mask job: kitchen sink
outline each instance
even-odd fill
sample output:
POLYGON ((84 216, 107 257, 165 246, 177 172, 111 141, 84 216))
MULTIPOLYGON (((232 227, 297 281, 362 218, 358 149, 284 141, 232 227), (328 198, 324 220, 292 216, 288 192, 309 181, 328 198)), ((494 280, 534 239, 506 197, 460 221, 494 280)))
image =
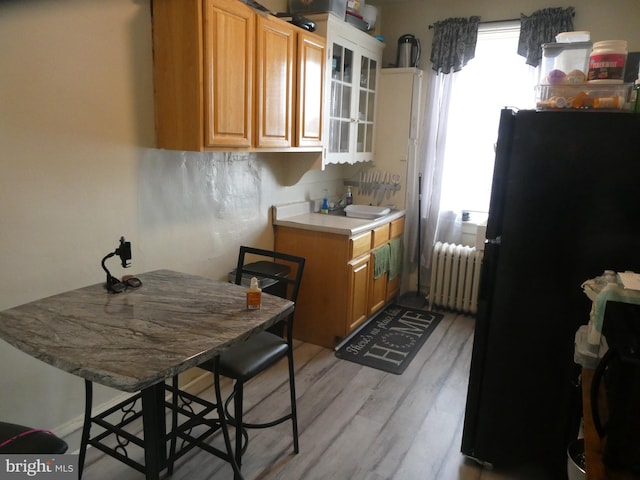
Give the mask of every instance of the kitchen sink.
POLYGON ((389 207, 384 207, 368 205, 348 205, 345 210, 347 217, 359 218, 364 219, 375 219, 387 215, 391 211, 389 207))

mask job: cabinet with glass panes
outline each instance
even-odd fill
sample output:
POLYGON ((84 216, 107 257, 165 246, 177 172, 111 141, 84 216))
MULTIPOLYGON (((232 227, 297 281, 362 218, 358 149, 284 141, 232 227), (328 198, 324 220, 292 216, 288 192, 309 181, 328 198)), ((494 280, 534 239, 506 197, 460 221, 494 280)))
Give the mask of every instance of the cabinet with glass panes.
POLYGON ((322 165, 334 163, 351 163, 374 160, 375 115, 377 82, 380 71, 382 52, 385 45, 377 39, 330 14, 306 15, 318 24, 317 33, 326 37, 326 41, 329 63, 326 76, 325 107, 325 144, 322 165))

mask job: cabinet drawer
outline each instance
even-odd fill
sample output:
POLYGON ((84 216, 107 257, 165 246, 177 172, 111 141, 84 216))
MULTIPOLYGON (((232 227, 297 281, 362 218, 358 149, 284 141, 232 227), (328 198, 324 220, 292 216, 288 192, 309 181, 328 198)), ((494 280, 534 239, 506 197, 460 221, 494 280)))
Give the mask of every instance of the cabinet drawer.
POLYGON ((372 237, 371 248, 374 249, 384 244, 389 240, 390 224, 388 223, 377 228, 372 231, 372 237))
POLYGON ((391 239, 396 238, 402 235, 404 231, 405 219, 405 217, 403 217, 398 219, 391 222, 390 225, 390 234, 389 238, 391 239))
POLYGON ((371 247, 371 232, 367 232, 357 236, 350 238, 350 258, 352 259, 362 255, 369 251, 371 247))

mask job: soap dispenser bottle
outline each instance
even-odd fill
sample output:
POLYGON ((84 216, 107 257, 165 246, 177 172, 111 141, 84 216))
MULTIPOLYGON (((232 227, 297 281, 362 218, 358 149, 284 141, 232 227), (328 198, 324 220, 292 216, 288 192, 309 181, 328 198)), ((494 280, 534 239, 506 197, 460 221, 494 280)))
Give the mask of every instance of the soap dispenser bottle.
POLYGON ((353 204, 353 195, 351 190, 351 186, 348 186, 347 188, 346 199, 345 198, 347 207, 348 206, 353 204))
POLYGON ((325 194, 323 199, 321 208, 320 213, 327 214, 328 214, 329 211, 328 198, 327 190, 324 190, 325 194))

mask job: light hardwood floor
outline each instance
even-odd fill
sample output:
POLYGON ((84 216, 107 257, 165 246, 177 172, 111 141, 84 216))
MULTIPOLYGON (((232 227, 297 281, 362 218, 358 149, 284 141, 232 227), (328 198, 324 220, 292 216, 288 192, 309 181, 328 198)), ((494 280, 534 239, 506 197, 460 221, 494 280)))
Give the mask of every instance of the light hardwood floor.
MULTIPOLYGON (((293 454, 290 422, 266 430, 250 431, 250 442, 243 460, 242 470, 246 480, 314 480, 318 479, 371 480, 425 480, 432 479, 455 480, 523 480, 524 476, 483 469, 459 454, 474 326, 474 318, 448 313, 402 375, 391 374, 335 358, 333 350, 298 342, 295 351, 300 443, 300 454, 293 454)), ((246 420, 255 419, 259 412, 276 415, 288 406, 287 365, 283 363, 247 385, 245 390, 246 420)), ((219 480, 232 478, 231 467, 215 457, 196 449, 180 459, 172 476, 163 473, 162 477, 178 480, 219 480)), ((88 452, 84 480, 140 480, 144 476, 93 449, 88 452)), ((226 393, 231 390, 230 382, 222 386, 226 393)), ((213 395, 210 388, 203 395, 213 395)), ((218 438, 213 442, 222 445, 218 438)))

